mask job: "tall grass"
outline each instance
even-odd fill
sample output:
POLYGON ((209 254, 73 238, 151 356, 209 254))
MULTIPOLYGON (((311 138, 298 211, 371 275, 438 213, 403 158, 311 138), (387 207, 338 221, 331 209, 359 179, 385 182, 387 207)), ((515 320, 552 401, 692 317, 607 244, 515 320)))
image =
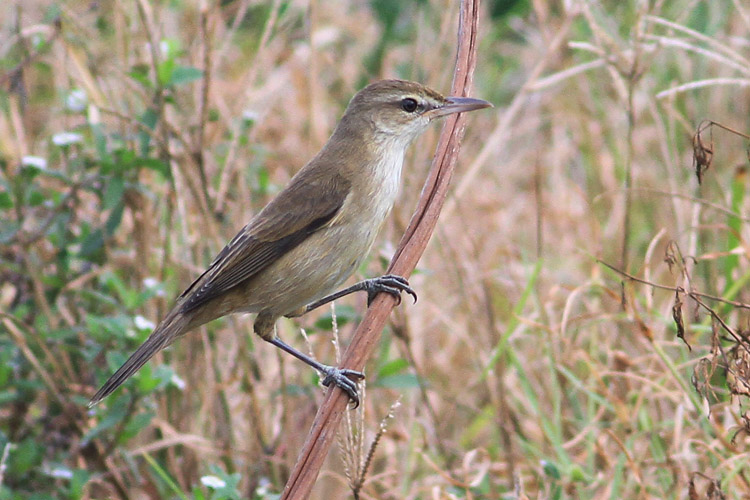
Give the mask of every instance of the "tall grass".
MULTIPOLYGON (((695 174, 693 138, 700 122, 708 118, 746 134, 750 131, 750 9, 739 0, 627 2, 496 2, 486 1, 475 95, 493 101, 496 110, 470 115, 452 195, 412 283, 421 300, 398 307, 367 370, 366 400, 340 450, 333 453, 315 488, 315 498, 346 498, 374 436, 378 436, 358 498, 420 499, 425 498, 744 498, 749 495, 748 436, 747 249, 747 140, 721 128, 706 129, 700 136, 711 162, 699 183, 695 174), (684 341, 678 337, 676 317, 684 323, 684 341), (725 304, 694 292, 734 301, 725 304)), ((235 316, 211 323, 174 344, 104 403, 87 412, 88 397, 150 332, 176 296, 230 239, 324 143, 352 94, 370 80, 388 77, 415 79, 441 90, 449 89, 458 13, 454 1, 336 1, 128 2, 16 1, 0 6, 0 498, 277 498, 323 393, 314 372, 253 338, 251 317, 235 316)), ((408 221, 438 135, 435 127, 411 148, 400 200, 360 277, 380 274, 408 221)), ((279 335, 325 361, 335 360, 330 309, 301 319, 279 321, 279 335)), ((356 296, 335 305, 336 330, 344 343, 366 305, 356 296)))

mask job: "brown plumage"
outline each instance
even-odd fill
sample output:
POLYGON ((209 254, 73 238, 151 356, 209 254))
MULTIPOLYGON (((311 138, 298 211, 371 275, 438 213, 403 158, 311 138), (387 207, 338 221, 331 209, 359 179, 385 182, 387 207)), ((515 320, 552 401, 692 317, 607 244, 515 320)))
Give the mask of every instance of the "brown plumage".
MULTIPOLYGON (((290 347, 274 336, 274 323, 281 316, 298 316, 331 299, 324 296, 342 284, 358 267, 368 252, 396 197, 404 154, 409 143, 425 129, 432 119, 452 113, 489 107, 488 102, 467 98, 447 98, 417 83, 398 80, 386 80, 370 85, 354 96, 332 136, 320 152, 294 176, 287 187, 282 191, 227 244, 210 265, 178 298, 174 306, 149 337, 92 398, 90 406, 101 401, 141 367, 156 353, 187 332, 209 321, 234 312, 258 313, 253 330, 262 337, 326 374, 325 384, 334 383, 345 390, 356 401, 356 386, 348 377, 359 378, 361 374, 322 365, 290 347)), ((386 277, 363 282, 347 289, 345 293, 364 289, 370 297, 382 291, 397 295, 402 291, 413 292, 402 277, 386 277)))

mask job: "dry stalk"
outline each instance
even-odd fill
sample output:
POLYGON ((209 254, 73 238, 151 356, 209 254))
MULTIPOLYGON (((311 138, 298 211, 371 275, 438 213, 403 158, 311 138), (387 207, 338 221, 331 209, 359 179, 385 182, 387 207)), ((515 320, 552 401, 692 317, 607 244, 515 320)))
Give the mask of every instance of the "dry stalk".
POLYGON ((395 417, 395 413, 401 404, 400 396, 390 407, 388 412, 380 422, 378 429, 365 455, 364 440, 364 411, 365 405, 360 405, 357 410, 357 417, 354 421, 348 412, 346 420, 346 432, 339 435, 339 445, 342 451, 345 475, 355 500, 360 500, 361 492, 378 445, 388 426, 389 421, 395 417))
MULTIPOLYGON (((416 210, 389 267, 388 272, 408 277, 422 254, 433 232, 445 199, 456 162, 465 121, 461 115, 447 118, 428 177, 423 188, 416 210)), ((320 408, 282 495, 283 500, 308 498, 326 456, 335 438, 336 430, 346 410, 348 399, 344 391, 334 388, 328 392, 320 408)), ((465 0, 461 3, 458 34, 458 50, 451 95, 464 95, 471 86, 473 72, 475 68, 478 32, 479 0, 465 0)), ((396 301, 393 297, 380 294, 373 302, 356 331, 343 359, 342 366, 350 369, 361 370, 374 347, 396 301)))
POLYGON ((0 460, 0 485, 1 487, 3 482, 5 473, 7 469, 7 463, 12 444, 9 442, 7 442, 3 449, 2 457, 1 455, 0 460))
POLYGON ((206 5, 202 3, 200 11, 200 19, 199 30, 200 44, 202 56, 201 64, 203 72, 203 78, 201 79, 200 96, 198 110, 199 117, 196 143, 193 150, 193 154, 197 167, 203 189, 202 193, 206 200, 206 203, 211 210, 211 199, 208 192, 209 182, 206 173, 205 157, 204 153, 206 126, 208 119, 208 106, 210 87, 212 82, 211 43, 208 24, 210 11, 206 5))

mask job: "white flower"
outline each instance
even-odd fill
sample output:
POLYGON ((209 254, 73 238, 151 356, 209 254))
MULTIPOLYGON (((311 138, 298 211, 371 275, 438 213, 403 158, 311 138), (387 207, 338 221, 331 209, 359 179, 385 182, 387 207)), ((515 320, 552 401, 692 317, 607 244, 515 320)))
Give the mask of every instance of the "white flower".
POLYGON ((209 475, 201 477, 201 483, 205 486, 210 488, 217 489, 225 487, 226 485, 225 481, 217 476, 213 475, 209 475))
POLYGON ((134 323, 136 327, 141 330, 152 330, 155 328, 155 324, 151 321, 140 315, 137 315, 134 319, 134 323))
POLYGON ((259 118, 259 113, 253 110, 247 109, 242 112, 242 117, 243 121, 248 122, 257 122, 259 118))
POLYGON ((22 157, 21 162, 22 166, 29 166, 34 167, 40 170, 45 170, 47 167, 47 160, 43 157, 27 155, 22 157))
POLYGON ((72 89, 66 97, 65 104, 68 109, 73 112, 82 112, 86 107, 88 99, 86 94, 84 90, 78 89, 72 89))
POLYGON ((180 390, 184 390, 186 386, 186 385, 185 381, 176 374, 173 374, 170 380, 170 381, 174 386, 180 390))
POLYGON ((156 278, 151 277, 147 277, 143 279, 143 284, 146 288, 151 289, 158 287, 160 283, 156 278))
POLYGON ((49 475, 54 478, 65 479, 73 479, 73 473, 70 469, 62 467, 55 467, 49 471, 49 475))
POLYGON ((62 132, 57 134, 53 135, 52 142, 56 145, 61 147, 83 142, 83 137, 81 134, 73 132, 62 132))

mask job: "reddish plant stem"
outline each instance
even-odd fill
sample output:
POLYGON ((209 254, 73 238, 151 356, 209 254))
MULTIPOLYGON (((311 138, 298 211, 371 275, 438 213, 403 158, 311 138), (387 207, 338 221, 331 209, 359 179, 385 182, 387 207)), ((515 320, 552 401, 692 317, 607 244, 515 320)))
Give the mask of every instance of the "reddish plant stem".
MULTIPOLYGON (((463 115, 448 116, 442 131, 434 159, 414 214, 389 267, 388 272, 408 277, 414 269, 433 232, 446 197, 456 162, 465 122, 463 115)), ((318 412, 282 495, 282 500, 299 500, 308 498, 324 461, 335 438, 337 429, 348 403, 348 396, 338 388, 330 388, 318 412)), ((362 369, 378 341, 381 332, 396 301, 390 294, 379 294, 368 309, 343 357, 341 366, 357 370, 362 369)), ((458 48, 451 95, 463 97, 471 86, 476 60, 479 0, 463 0, 460 9, 458 36, 458 48)))

